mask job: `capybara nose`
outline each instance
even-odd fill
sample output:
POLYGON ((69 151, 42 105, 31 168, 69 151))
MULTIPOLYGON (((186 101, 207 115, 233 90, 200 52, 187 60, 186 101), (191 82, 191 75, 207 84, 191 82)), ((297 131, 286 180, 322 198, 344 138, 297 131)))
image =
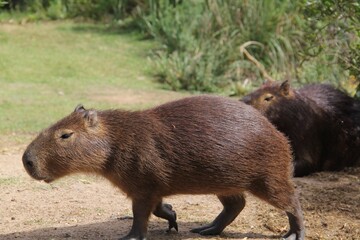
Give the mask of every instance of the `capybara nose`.
POLYGON ((33 168, 33 161, 32 161, 28 159, 27 159, 24 164, 25 164, 26 168, 33 168))
POLYGON ((34 162, 33 158, 31 158, 30 154, 26 151, 23 155, 22 159, 24 167, 27 169, 25 170, 31 171, 29 172, 33 171, 34 167, 34 162))

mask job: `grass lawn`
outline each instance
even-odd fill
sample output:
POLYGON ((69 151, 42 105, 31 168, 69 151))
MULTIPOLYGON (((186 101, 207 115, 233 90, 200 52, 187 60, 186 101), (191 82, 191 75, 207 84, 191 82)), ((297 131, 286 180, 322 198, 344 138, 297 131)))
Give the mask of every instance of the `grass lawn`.
POLYGON ((20 25, 16 24, 0 24, 0 144, 10 141, 23 143, 28 140, 28 135, 32 136, 38 131, 71 112, 78 103, 83 103, 86 107, 101 108, 120 107, 130 109, 140 108, 153 105, 156 101, 152 102, 151 98, 144 104, 134 103, 127 101, 122 104, 102 100, 99 96, 116 95, 117 91, 119 95, 126 90, 152 92, 155 99, 161 87, 153 81, 150 72, 149 62, 147 56, 154 43, 148 40, 142 40, 137 33, 122 33, 119 29, 111 28, 101 25, 65 22, 45 22, 20 25))

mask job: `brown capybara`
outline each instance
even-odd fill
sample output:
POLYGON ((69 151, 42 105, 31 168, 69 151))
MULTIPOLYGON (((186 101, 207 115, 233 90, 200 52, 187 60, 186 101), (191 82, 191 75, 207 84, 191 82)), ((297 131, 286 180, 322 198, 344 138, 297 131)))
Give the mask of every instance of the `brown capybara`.
POLYGON ((281 83, 267 82, 257 90, 244 97, 242 101, 255 107, 264 115, 282 132, 289 138, 295 155, 294 162, 294 172, 295 176, 303 176, 314 172, 326 170, 331 171, 340 170, 348 166, 358 165, 360 162, 360 102, 329 85, 323 84, 318 84, 308 85, 297 90, 291 88, 288 81, 281 83))
POLYGON ((212 223, 192 230, 203 235, 213 235, 220 234, 226 226, 232 222, 245 206, 243 191, 247 191, 286 212, 289 219, 290 231, 284 236, 290 239, 304 239, 304 228, 301 209, 292 181, 292 154, 286 137, 276 129, 269 121, 253 108, 241 102, 221 97, 205 96, 196 96, 168 103, 148 110, 131 112, 119 110, 107 110, 103 111, 87 110, 80 105, 68 116, 43 131, 39 135, 28 147, 23 156, 23 163, 28 173, 35 179, 49 182, 71 173, 80 172, 95 173, 101 175, 125 192, 132 201, 133 223, 130 233, 123 239, 146 239, 148 220, 151 213, 169 221, 169 230, 174 227, 177 231, 176 215, 171 206, 162 202, 163 197, 176 194, 216 194, 223 205, 223 210, 212 223))

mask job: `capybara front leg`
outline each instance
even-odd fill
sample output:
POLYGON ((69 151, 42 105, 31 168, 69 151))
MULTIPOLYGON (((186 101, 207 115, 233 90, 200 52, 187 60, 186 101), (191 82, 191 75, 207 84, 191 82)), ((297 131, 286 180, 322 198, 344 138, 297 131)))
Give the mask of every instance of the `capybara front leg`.
POLYGON ((178 226, 176 221, 177 215, 176 217, 176 212, 172 210, 172 206, 169 204, 163 204, 161 201, 156 207, 153 213, 155 216, 168 220, 169 225, 168 232, 173 228, 175 228, 176 231, 178 231, 178 226))
POLYGON ((235 219, 245 206, 245 199, 242 193, 241 195, 225 196, 218 196, 219 199, 223 205, 223 209, 221 213, 217 216, 213 222, 207 225, 197 228, 191 230, 191 232, 198 233, 202 235, 217 235, 221 233, 225 228, 227 226, 235 219))
POLYGON ((146 240, 146 239, 148 220, 153 209, 155 205, 150 199, 133 199, 132 203, 133 219, 133 223, 132 227, 130 231, 125 237, 121 238, 121 240, 146 240))

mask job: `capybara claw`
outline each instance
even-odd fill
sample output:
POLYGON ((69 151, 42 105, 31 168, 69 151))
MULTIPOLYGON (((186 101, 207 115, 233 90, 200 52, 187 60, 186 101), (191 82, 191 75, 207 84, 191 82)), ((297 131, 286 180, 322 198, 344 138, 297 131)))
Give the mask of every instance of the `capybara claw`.
POLYGON ((174 222, 170 223, 169 221, 169 227, 167 231, 165 232, 170 232, 173 227, 178 233, 178 227, 177 222, 174 222))
POLYGON ((297 233, 290 231, 282 237, 282 239, 287 240, 303 240, 304 238, 304 234, 303 232, 297 233))
POLYGON ((170 232, 173 227, 178 233, 178 225, 176 221, 177 217, 176 212, 172 210, 172 206, 168 204, 166 205, 169 205, 165 207, 167 207, 172 211, 173 215, 173 219, 171 220, 169 220, 169 227, 167 231, 168 232, 170 232), (168 207, 169 206, 171 207, 168 207))
POLYGON ((292 234, 286 237, 284 237, 281 239, 288 240, 301 240, 306 239, 302 236, 300 236, 294 233, 295 234, 292 234))
POLYGON ((199 233, 204 230, 212 226, 210 225, 206 225, 204 226, 195 228, 190 230, 190 232, 195 233, 199 233))
POLYGON ((200 227, 192 229, 191 232, 200 234, 201 235, 218 235, 222 232, 224 228, 216 224, 213 223, 200 227))
POLYGON ((173 227, 178 233, 178 225, 176 221, 172 221, 170 222, 169 223, 169 227, 167 231, 168 232, 170 232, 173 227))
POLYGON ((297 240, 296 235, 297 234, 293 234, 289 236, 285 238, 284 236, 282 239, 283 240, 297 240))

